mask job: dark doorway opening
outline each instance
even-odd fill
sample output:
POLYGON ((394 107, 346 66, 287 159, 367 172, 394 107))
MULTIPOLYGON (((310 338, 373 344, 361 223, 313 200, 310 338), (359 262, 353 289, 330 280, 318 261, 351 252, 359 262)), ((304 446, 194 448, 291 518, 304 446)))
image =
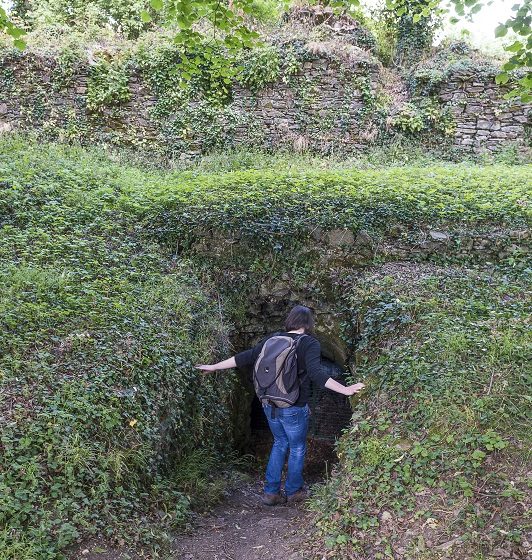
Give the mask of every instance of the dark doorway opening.
POLYGON ((258 432, 260 433, 265 432, 269 433, 269 429, 268 424, 266 417, 263 412, 261 403, 254 394, 253 399, 251 406, 250 419, 250 426, 252 434, 258 432))
MULTIPOLYGON (((352 410, 348 398, 341 394, 314 386, 312 386, 311 397, 309 404, 312 412, 310 420, 309 431, 309 437, 333 442, 341 436, 343 429, 349 425, 352 414, 352 410)), ((322 356, 322 368, 332 378, 346 385, 346 374, 343 367, 336 363, 326 357, 322 356)))
MULTIPOLYGON (((341 434, 343 429, 349 425, 352 412, 348 399, 344 396, 329 390, 312 385, 311 392, 311 398, 309 404, 311 411, 309 430, 309 437, 334 442, 341 434)), ((251 433, 269 431, 268 424, 260 403, 256 396, 253 396, 250 415, 250 423, 251 433)), ((322 368, 334 379, 345 384, 346 374, 341 366, 322 355, 322 368)))
MULTIPOLYGON (((316 482, 326 476, 333 464, 337 462, 335 450, 335 442, 341 436, 342 430, 349 425, 352 412, 348 399, 340 394, 312 385, 309 406, 311 410, 306 461, 305 466, 305 477, 308 482, 316 482)), ((259 468, 263 469, 266 465, 273 440, 262 406, 254 393, 250 411, 250 427, 251 435, 249 452, 256 458, 259 468)), ((344 383, 346 375, 343 367, 322 355, 322 366, 332 378, 344 383)))

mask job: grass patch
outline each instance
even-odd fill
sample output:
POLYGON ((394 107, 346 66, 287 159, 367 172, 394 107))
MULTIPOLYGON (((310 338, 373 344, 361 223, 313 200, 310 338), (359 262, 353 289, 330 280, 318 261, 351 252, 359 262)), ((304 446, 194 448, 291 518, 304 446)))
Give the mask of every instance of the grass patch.
MULTIPOLYGON (((282 167, 216 174, 200 174, 192 172, 167 173, 114 164, 100 152, 49 145, 46 149, 23 141, 7 139, 2 145, 4 170, 20 181, 61 181, 70 204, 88 204, 107 212, 116 212, 126 220, 142 225, 144 232, 159 240, 172 241, 179 237, 181 243, 192 237, 204 237, 205 228, 228 230, 249 240, 265 240, 274 245, 288 236, 310 238, 310 229, 319 226, 326 228, 346 227, 356 230, 362 228, 383 232, 398 223, 417 227, 422 224, 472 227, 487 224, 517 227, 527 224, 530 218, 528 185, 532 174, 530 166, 479 166, 462 164, 365 170, 353 168, 340 170, 286 171, 282 167), (50 158, 56 163, 50 168, 50 158)), ((9 204, 13 189, 5 189, 4 204, 9 204)))

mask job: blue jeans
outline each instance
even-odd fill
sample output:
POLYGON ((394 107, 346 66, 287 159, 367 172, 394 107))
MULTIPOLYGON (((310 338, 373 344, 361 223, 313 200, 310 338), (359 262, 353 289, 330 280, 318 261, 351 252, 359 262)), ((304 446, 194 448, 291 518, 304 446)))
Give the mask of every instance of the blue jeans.
POLYGON ((304 460, 306 452, 306 438, 308 426, 309 410, 308 405, 301 407, 276 408, 275 413, 275 418, 272 418, 272 407, 265 404, 263 408, 267 418, 274 440, 266 471, 266 481, 264 489, 266 493, 276 494, 280 492, 282 470, 289 450, 288 465, 288 471, 285 486, 286 495, 290 496, 302 488, 304 484, 303 475, 304 460))

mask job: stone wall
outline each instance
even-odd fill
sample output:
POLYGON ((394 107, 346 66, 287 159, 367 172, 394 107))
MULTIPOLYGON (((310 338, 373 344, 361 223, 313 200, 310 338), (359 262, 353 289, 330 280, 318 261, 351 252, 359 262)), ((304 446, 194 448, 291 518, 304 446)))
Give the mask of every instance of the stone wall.
MULTIPOLYGON (((354 232, 349 229, 334 229, 326 231, 316 228, 309 232, 308 244, 300 249, 299 253, 317 261, 317 266, 327 268, 339 266, 370 266, 375 262, 410 260, 455 260, 475 262, 491 262, 495 263, 511 258, 527 259, 531 252, 531 231, 526 227, 514 230, 490 228, 485 231, 461 229, 446 230, 440 229, 432 229, 421 224, 412 231, 400 224, 394 224, 385 238, 372 237, 365 229, 354 232)), ((249 331, 252 335, 260 324, 264 315, 282 317, 282 313, 268 308, 269 301, 305 297, 300 294, 294 293, 293 288, 282 278, 257 287, 257 305, 249 312, 254 319, 249 331)), ((235 240, 218 232, 210 231, 191 248, 195 254, 224 259, 234 258, 235 247, 245 251, 246 241, 240 238, 235 246, 235 240)), ((331 359, 337 360, 338 352, 331 352, 331 359)), ((324 324, 328 323, 326 310, 324 317, 324 324)))
MULTIPOLYGON (((324 57, 318 56, 313 60, 304 63, 301 73, 294 77, 292 84, 278 82, 255 94, 237 86, 234 90, 234 106, 245 113, 253 115, 263 136, 262 143, 268 148, 291 147, 302 151, 308 148, 317 152, 333 153, 337 151, 362 150, 374 139, 374 124, 365 112, 366 102, 365 97, 374 96, 381 87, 380 65, 365 59, 354 61, 350 67, 349 77, 340 78, 342 67, 336 62, 324 57)), ((235 142, 240 146, 248 143, 248 131, 243 125, 235 130, 235 142)))
MULTIPOLYGON (((308 43, 305 61, 298 73, 255 92, 233 83, 231 102, 222 107, 213 108, 200 99, 181 107, 176 107, 162 117, 157 114, 162 98, 155 94, 138 68, 132 67, 128 83, 129 99, 121 102, 113 101, 97 110, 90 110, 87 105, 90 83, 91 64, 87 60, 70 67, 67 77, 56 59, 29 52, 22 54, 9 51, 0 56, 0 132, 21 129, 37 130, 43 137, 55 140, 122 145, 156 152, 167 157, 188 158, 216 147, 254 146, 269 149, 287 148, 302 151, 307 149, 320 153, 349 153, 366 150, 371 144, 391 142, 400 132, 390 124, 397 106, 386 108, 382 101, 392 96, 397 83, 391 84, 389 70, 385 75, 379 62, 368 52, 351 45, 345 52, 327 43, 308 43)), ((456 126, 449 138, 420 136, 418 141, 454 145, 466 151, 496 150, 511 143, 526 146, 532 105, 503 99, 505 89, 494 84, 493 76, 452 74, 435 95, 442 110, 452 111, 456 126)))
MULTIPOLYGON (((330 440, 338 439, 341 435, 343 429, 347 428, 350 424, 352 413, 352 409, 348 398, 335 392, 312 385, 311 390, 311 397, 309 403, 312 412, 309 423, 309 435, 317 439, 330 440)), ((346 377, 341 368, 336 364, 325 358, 322 358, 322 368, 329 376, 343 384, 348 384, 346 377)))
POLYGON ((102 142, 117 143, 141 146, 144 142, 157 140, 156 129, 150 115, 157 99, 136 73, 131 74, 128 85, 132 97, 125 103, 113 104, 99 111, 91 111, 87 106, 90 66, 89 62, 80 62, 70 69, 72 73, 66 80, 63 76, 57 59, 29 52, 21 54, 10 52, 0 59, 0 132, 21 129, 36 129, 45 134, 63 141, 75 140, 83 143, 102 142))
MULTIPOLYGON (((128 85, 131 95, 128 101, 92 112, 87 106, 87 96, 90 85, 90 64, 80 62, 65 85, 58 84, 58 65, 56 60, 31 53, 22 54, 13 53, 0 59, 0 107, 0 131, 23 129, 36 129, 60 140, 77 140, 83 143, 103 142, 141 147, 157 148, 163 152, 178 152, 184 155, 200 153, 213 145, 234 146, 253 145, 273 149, 287 146, 302 150, 309 148, 321 152, 361 149, 368 143, 368 119, 361 116, 364 106, 364 97, 368 92, 375 93, 379 85, 379 65, 371 61, 363 54, 339 80, 341 69, 338 63, 318 54, 304 63, 302 71, 292 77, 289 83, 279 82, 255 93, 234 83, 232 102, 212 115, 203 115, 204 130, 180 123, 177 113, 156 119, 156 107, 159 99, 151 90, 139 71, 133 70, 128 85)), ((191 103, 191 110, 202 111, 203 106, 200 100, 191 103)))
POLYGON ((455 73, 440 87, 439 98, 442 104, 449 106, 457 124, 453 142, 458 146, 475 151, 479 151, 483 149, 494 151, 511 142, 527 142, 527 127, 530 127, 532 106, 521 103, 517 101, 504 99, 504 94, 507 90, 495 84, 495 72, 491 75, 476 75, 472 73, 455 73))

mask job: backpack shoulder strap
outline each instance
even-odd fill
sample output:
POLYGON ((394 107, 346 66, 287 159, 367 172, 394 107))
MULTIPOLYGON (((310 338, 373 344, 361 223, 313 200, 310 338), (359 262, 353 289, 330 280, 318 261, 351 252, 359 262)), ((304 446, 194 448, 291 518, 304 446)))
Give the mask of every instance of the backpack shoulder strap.
POLYGON ((299 344, 299 343, 303 338, 308 337, 310 336, 305 333, 298 335, 298 337, 294 340, 296 341, 296 345, 299 344))

